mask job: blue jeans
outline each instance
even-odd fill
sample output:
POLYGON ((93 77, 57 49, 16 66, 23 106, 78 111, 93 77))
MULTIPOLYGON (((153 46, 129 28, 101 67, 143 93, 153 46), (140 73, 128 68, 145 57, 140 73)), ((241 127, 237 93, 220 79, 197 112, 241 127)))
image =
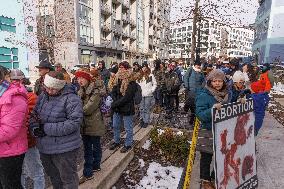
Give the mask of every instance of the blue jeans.
POLYGON ((24 189, 26 188, 26 181, 27 177, 31 178, 33 180, 34 188, 39 189, 44 189, 45 187, 45 181, 43 167, 38 149, 36 147, 32 147, 34 148, 31 148, 26 152, 23 165, 23 170, 21 178, 21 182, 24 189))
POLYGON ((83 135, 82 138, 83 138, 84 150, 84 158, 85 160, 83 174, 86 177, 91 177, 93 174, 93 170, 101 168, 100 167, 102 155, 102 150, 100 141, 101 137, 99 136, 93 136, 83 135))
POLYGON ((117 113, 114 113, 113 118, 113 124, 114 138, 114 142, 116 143, 120 143, 120 126, 123 119, 124 126, 126 133, 125 147, 126 146, 132 146, 133 142, 133 116, 123 116, 117 113))
POLYGON ((149 123, 150 121, 150 116, 153 105, 153 100, 154 100, 152 96, 147 96, 149 97, 143 97, 141 102, 140 105, 140 117, 144 122, 145 123, 149 123))

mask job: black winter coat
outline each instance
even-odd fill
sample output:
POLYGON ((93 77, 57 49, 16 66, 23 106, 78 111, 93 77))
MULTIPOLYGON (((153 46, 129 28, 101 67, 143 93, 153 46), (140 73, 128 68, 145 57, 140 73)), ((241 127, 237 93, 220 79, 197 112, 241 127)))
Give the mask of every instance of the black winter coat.
POLYGON ((113 99, 112 108, 113 111, 120 114, 124 116, 128 116, 133 115, 135 114, 134 99, 135 93, 137 90, 137 85, 135 81, 130 81, 132 82, 129 82, 126 92, 124 96, 123 97, 120 91, 121 83, 120 81, 118 84, 119 85, 115 85, 112 90, 111 95, 113 99))

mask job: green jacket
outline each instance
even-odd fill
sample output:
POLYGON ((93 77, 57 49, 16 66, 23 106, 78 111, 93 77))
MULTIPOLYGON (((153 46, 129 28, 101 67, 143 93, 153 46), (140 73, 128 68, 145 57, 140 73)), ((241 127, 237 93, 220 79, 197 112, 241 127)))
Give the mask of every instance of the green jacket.
POLYGON ((100 108, 102 102, 101 91, 102 89, 96 87, 95 83, 91 82, 87 88, 81 87, 79 91, 78 90, 78 95, 81 97, 83 105, 83 115, 84 113, 83 122, 81 128, 81 134, 83 135, 96 136, 103 136, 105 133, 105 126, 103 120, 103 119, 100 108))

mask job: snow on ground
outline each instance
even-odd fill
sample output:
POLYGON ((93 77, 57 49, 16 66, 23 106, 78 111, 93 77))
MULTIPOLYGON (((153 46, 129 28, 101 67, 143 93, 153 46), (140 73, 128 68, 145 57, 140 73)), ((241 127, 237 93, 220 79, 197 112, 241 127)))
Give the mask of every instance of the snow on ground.
POLYGON ((145 163, 143 159, 139 159, 139 161, 140 167, 144 167, 145 165, 145 163))
POLYGON ((140 183, 135 186, 136 189, 158 189, 156 188, 165 189, 176 189, 178 185, 183 169, 182 168, 174 167, 175 166, 164 167, 158 163, 154 162, 153 162, 149 164, 149 167, 146 176, 144 176, 140 182, 140 183))
POLYGON ((158 135, 162 135, 165 131, 162 129, 158 129, 158 135))
POLYGON ((142 147, 143 149, 148 150, 149 150, 149 149, 151 145, 151 140, 147 140, 142 147))
POLYGON ((179 136, 183 135, 183 132, 182 131, 178 131, 177 134, 179 136))
POLYGON ((284 84, 280 83, 275 83, 275 85, 274 85, 272 90, 271 93, 273 94, 284 95, 284 84))

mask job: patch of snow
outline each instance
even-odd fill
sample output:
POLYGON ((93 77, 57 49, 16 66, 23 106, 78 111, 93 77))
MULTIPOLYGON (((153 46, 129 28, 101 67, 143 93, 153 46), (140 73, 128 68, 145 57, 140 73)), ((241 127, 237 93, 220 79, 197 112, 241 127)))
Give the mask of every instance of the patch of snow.
POLYGON ((279 82, 280 83, 275 83, 275 84, 272 89, 271 93, 273 94, 284 95, 284 84, 283 84, 279 82))
POLYGON ((144 167, 145 165, 145 163, 143 159, 139 159, 139 163, 141 167, 144 167))
POLYGON ((151 140, 145 140, 147 141, 143 144, 142 148, 146 150, 150 150, 149 149, 151 145, 151 140))
POLYGON ((165 132, 164 130, 160 129, 158 129, 158 134, 161 135, 165 132))
POLYGON ((183 132, 182 131, 178 131, 177 134, 178 136, 182 136, 183 134, 183 132))
POLYGON ((137 189, 149 189, 166 188, 173 189, 178 187, 179 182, 183 169, 181 168, 176 167, 172 166, 165 167, 155 162, 149 163, 149 167, 147 171, 147 175, 143 177, 141 181, 134 187, 137 189))

